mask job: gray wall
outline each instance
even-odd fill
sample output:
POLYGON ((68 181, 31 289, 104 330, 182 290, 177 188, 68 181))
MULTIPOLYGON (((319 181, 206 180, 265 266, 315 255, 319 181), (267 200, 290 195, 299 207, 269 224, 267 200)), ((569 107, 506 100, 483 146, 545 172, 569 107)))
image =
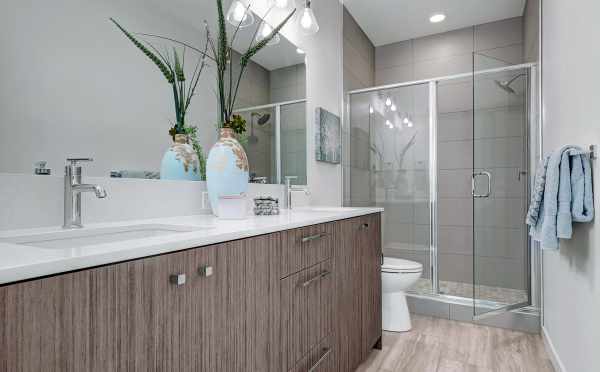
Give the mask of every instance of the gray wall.
MULTIPOLYGON (((596 47, 600 28, 597 17, 600 12, 600 2, 593 0, 583 0, 576 3, 561 0, 543 0, 543 71, 544 151, 549 152, 564 144, 582 145, 600 144, 600 126, 597 121, 600 116, 600 96, 598 88, 600 57, 600 49, 596 47)), ((600 365, 600 354, 597 349, 600 344, 600 320, 598 316, 600 307, 600 229, 597 222, 586 224, 574 224, 573 239, 560 241, 560 251, 543 251, 544 275, 543 281, 544 295, 544 327, 566 371, 573 372, 597 372, 600 365)), ((596 176, 595 205, 600 207, 600 194, 596 175, 600 174, 599 160, 594 160, 593 172, 596 176)))
MULTIPOLYGON (((360 108, 353 107, 354 118, 351 122, 347 121, 343 127, 343 155, 342 159, 345 179, 344 186, 344 205, 351 206, 367 206, 373 203, 371 192, 369 165, 368 161, 369 153, 369 127, 363 125, 365 121, 358 118, 360 108)), ((348 91, 373 86, 375 82, 375 48, 369 39, 348 11, 344 7, 343 22, 343 57, 344 91, 348 91)), ((366 110, 362 110, 363 115, 366 110)), ((352 103, 356 106, 356 102, 352 103)))
POLYGON ((539 14, 540 0, 527 0, 523 16, 523 58, 524 62, 537 62, 539 59, 539 14))

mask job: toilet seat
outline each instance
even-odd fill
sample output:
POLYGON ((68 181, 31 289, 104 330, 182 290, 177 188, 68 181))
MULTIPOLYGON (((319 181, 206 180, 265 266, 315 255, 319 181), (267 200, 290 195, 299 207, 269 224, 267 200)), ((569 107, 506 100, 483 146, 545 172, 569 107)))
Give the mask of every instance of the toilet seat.
POLYGON ((382 272, 395 273, 421 273, 423 269, 423 265, 417 262, 403 259, 390 257, 384 257, 383 265, 381 267, 382 272))

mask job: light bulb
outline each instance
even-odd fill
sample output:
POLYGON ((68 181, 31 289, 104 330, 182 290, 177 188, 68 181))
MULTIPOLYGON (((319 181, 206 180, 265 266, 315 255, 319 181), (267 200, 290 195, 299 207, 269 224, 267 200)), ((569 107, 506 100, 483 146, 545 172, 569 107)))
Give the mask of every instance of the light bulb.
POLYGON ((409 128, 413 127, 413 122, 409 120, 409 123, 408 121, 407 125, 409 128))
MULTIPOLYGON (((268 23, 264 22, 261 25, 259 30, 256 36, 256 41, 259 42, 264 39, 268 37, 273 31, 273 29, 268 23)), ((280 37, 278 33, 274 35, 274 37, 266 44, 269 45, 274 45, 279 43, 280 41, 280 37)))
POLYGON ((386 107, 387 106, 391 106, 392 104, 392 102, 390 98, 388 97, 385 102, 386 107))
POLYGON ((303 54, 301 55, 305 54, 305 51, 303 49, 299 48, 296 49, 297 54, 303 54))
POLYGON ((299 25, 303 34, 308 35, 312 35, 317 33, 319 29, 319 25, 318 24, 315 16, 310 6, 311 2, 308 0, 305 2, 305 6, 301 13, 299 17, 299 25))
POLYGON ((254 15, 241 0, 235 0, 231 5, 226 15, 226 18, 229 23, 236 27, 239 25, 240 28, 246 27, 252 25, 254 22, 254 15))
POLYGON ((394 112, 398 109, 397 108, 395 104, 392 104, 391 107, 391 111, 395 111, 394 112))
POLYGON ((374 113, 374 110, 372 106, 370 106, 369 109, 369 113, 372 114, 374 113))
POLYGON ((403 123, 405 124, 409 124, 410 121, 408 117, 406 117, 403 119, 403 123))
POLYGON ((391 120, 386 120, 385 124, 391 129, 393 129, 394 126, 393 125, 390 121, 391 120))

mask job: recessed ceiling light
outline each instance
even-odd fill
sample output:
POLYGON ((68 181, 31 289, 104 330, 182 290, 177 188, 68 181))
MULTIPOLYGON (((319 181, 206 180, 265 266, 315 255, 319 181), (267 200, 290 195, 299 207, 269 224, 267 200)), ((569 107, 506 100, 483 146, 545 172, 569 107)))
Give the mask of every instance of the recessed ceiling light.
POLYGON ((429 20, 430 20, 431 23, 438 23, 444 21, 446 17, 446 15, 442 13, 438 13, 431 16, 429 20))
POLYGON ((296 51, 298 54, 305 54, 305 51, 303 49, 299 48, 297 48, 296 51))

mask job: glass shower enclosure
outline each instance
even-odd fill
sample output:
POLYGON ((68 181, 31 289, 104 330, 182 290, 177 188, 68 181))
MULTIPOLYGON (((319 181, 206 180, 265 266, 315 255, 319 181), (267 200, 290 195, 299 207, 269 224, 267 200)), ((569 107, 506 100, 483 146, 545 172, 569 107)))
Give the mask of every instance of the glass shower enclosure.
POLYGON ((473 319, 530 305, 532 301, 530 251, 524 220, 529 193, 531 104, 534 100, 532 87, 535 65, 502 66, 497 60, 481 55, 474 55, 474 72, 439 78, 372 88, 349 92, 344 133, 344 205, 349 206, 379 206, 385 209, 383 224, 383 255, 421 262, 424 268, 422 278, 411 291, 421 296, 430 296, 444 300, 469 301, 473 307, 473 319))

